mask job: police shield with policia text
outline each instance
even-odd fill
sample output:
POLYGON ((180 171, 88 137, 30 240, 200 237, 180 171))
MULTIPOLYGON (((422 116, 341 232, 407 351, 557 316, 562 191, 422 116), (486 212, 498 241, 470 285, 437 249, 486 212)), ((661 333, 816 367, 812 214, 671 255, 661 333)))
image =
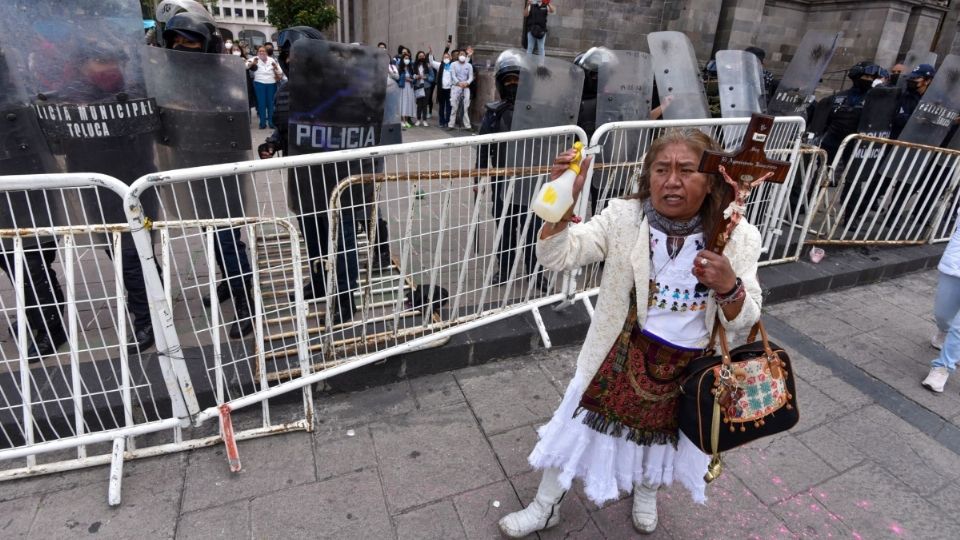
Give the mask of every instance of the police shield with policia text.
MULTIPOLYGON (((67 172, 101 172, 129 184, 145 174, 157 171, 153 140, 159 125, 156 102, 147 96, 142 69, 143 35, 140 4, 134 0, 111 0, 100 2, 77 0, 14 0, 4 4, 6 31, 18 36, 17 56, 27 89, 32 98, 40 125, 52 149, 64 155, 67 172), (68 19, 72 24, 62 26, 58 32, 49 32, 49 21, 68 19)), ((129 234, 123 234, 120 254, 107 247, 108 256, 121 258, 128 313, 133 327, 133 338, 128 345, 131 352, 142 351, 153 345, 154 337, 149 305, 138 253, 129 234)), ((111 191, 87 189, 82 192, 82 210, 93 223, 127 224, 122 198, 111 191)), ((147 216, 155 216, 156 206, 149 194, 140 198, 147 216)))
MULTIPOLYGON (((317 39, 299 39, 290 48, 289 117, 287 132, 287 147, 289 155, 296 155, 350 149, 369 148, 380 144, 387 80, 384 74, 388 59, 385 51, 372 47, 348 45, 317 39)), ((366 218, 373 199, 373 183, 356 184, 344 191, 335 203, 339 208, 336 215, 328 206, 337 184, 351 176, 373 173, 382 168, 382 160, 368 159, 293 169, 288 178, 288 200, 292 211, 297 214, 309 257, 311 280, 303 295, 308 299, 320 299, 333 292, 334 305, 327 305, 327 313, 335 314, 328 325, 350 320, 354 313, 353 291, 357 288, 359 272, 355 233, 355 220, 366 218), (328 291, 323 257, 327 254, 330 234, 336 228, 336 274, 335 291, 328 291)))

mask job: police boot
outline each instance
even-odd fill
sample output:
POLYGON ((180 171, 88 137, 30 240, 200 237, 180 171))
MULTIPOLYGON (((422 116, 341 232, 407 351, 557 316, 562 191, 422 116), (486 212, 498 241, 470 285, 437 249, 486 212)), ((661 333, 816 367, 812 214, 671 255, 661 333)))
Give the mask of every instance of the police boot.
POLYGON ((48 307, 41 310, 31 310, 42 314, 41 319, 36 325, 31 322, 31 326, 35 332, 35 338, 28 351, 28 356, 40 358, 51 355, 56 353, 60 346, 67 342, 68 337, 64 329, 60 311, 55 307, 48 307))
MULTIPOLYGON (((232 290, 229 284, 229 280, 223 280, 217 285, 216 290, 217 302, 222 303, 232 297, 232 290)), ((208 308, 213 304, 210 296, 204 295, 201 300, 203 305, 208 308)))
POLYGON ((250 293, 251 288, 248 280, 244 280, 243 290, 235 290, 233 294, 236 316, 235 322, 231 326, 229 332, 230 339, 239 339, 249 334, 253 331, 253 318, 252 311, 253 299, 250 293))
POLYGON ((632 514, 632 521, 635 529, 642 534, 650 534, 656 529, 658 522, 656 499, 659 485, 648 486, 645 482, 640 484, 635 483, 634 488, 632 514))
POLYGON ((134 332, 132 338, 128 343, 128 354, 144 353, 155 344, 155 337, 149 310, 149 305, 147 300, 145 291, 133 291, 128 288, 128 310, 133 319, 134 332))
MULTIPOLYGON (((310 283, 303 287, 303 293, 304 301, 308 301, 322 299, 325 297, 325 277, 320 273, 311 273, 310 283)), ((290 301, 295 303, 295 294, 290 294, 290 301)))
POLYGON ((353 300, 353 296, 352 292, 344 292, 336 295, 335 300, 337 302, 336 311, 333 318, 333 326, 341 325, 353 319, 356 308, 353 300))
POLYGON ((553 527, 559 523, 559 506, 566 492, 560 484, 558 479, 561 469, 550 468, 543 471, 543 475, 535 499, 523 510, 512 513, 502 518, 499 522, 500 531, 509 538, 522 538, 535 532, 553 527))

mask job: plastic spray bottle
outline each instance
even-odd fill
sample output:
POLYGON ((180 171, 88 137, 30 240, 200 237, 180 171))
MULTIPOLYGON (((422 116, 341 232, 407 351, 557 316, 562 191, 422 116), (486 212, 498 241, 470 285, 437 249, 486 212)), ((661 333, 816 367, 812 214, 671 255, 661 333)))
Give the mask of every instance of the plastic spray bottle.
POLYGON ((567 170, 558 178, 543 185, 531 204, 532 211, 546 222, 553 223, 558 223, 574 203, 573 194, 573 188, 576 178, 579 174, 583 148, 582 142, 575 142, 574 147, 576 153, 567 170))

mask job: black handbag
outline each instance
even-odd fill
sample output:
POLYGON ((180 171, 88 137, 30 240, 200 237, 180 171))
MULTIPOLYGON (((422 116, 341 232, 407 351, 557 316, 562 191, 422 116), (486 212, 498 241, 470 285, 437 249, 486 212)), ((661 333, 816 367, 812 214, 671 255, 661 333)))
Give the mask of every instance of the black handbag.
POLYGON ((722 471, 721 453, 758 439, 788 430, 797 424, 799 418, 792 365, 784 349, 769 341, 764 326, 758 321, 751 331, 746 344, 730 350, 723 325, 717 322, 705 355, 690 362, 680 380, 681 397, 679 422, 681 431, 706 454, 713 455, 704 479, 708 483, 719 477, 722 471), (713 345, 718 335, 721 354, 716 355, 713 345), (762 341, 755 341, 758 330, 762 341))

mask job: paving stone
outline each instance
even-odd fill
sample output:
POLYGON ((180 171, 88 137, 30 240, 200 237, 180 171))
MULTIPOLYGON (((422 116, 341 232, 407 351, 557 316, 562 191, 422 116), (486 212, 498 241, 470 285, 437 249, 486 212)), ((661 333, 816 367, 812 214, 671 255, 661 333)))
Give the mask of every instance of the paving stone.
POLYGON ((0 537, 7 538, 27 538, 29 534, 31 524, 38 509, 41 499, 41 495, 36 495, 29 497, 23 497, 0 503, 0 537))
POLYGON ((793 436, 785 436, 773 441, 765 447, 750 447, 738 449, 727 454, 726 459, 731 472, 737 476, 763 503, 767 505, 790 498, 835 475, 832 468, 793 436))
POLYGON ((306 538, 338 540, 391 538, 395 535, 384 504, 382 490, 375 470, 365 470, 324 481, 306 484, 255 498, 251 502, 252 538, 306 538))
POLYGON ((444 500, 394 517, 398 540, 446 540, 465 539, 466 536, 455 508, 451 500, 444 500))
POLYGON ((678 484, 658 494, 658 509, 660 522, 673 537, 680 539, 757 538, 788 538, 792 536, 782 522, 733 475, 724 473, 720 478, 709 485, 707 489, 708 500, 705 506, 694 503, 687 490, 678 484))
POLYGON ((830 315, 816 309, 799 310, 785 319, 793 327, 799 329, 820 343, 828 343, 835 340, 860 334, 860 330, 841 319, 830 315))
POLYGON ((847 413, 849 410, 815 388, 818 383, 810 384, 801 379, 796 381, 797 407, 800 417, 799 423, 791 431, 799 433, 819 426, 832 419, 847 413))
POLYGON ((830 426, 842 439, 919 493, 929 495, 960 474, 960 456, 947 451, 938 443, 879 406, 871 406, 851 414, 842 421, 830 426))
POLYGON ((122 487, 122 504, 118 507, 109 507, 106 503, 109 483, 89 484, 45 495, 30 530, 30 538, 88 538, 95 534, 98 539, 127 539, 132 535, 142 538, 173 538, 180 502, 182 484, 180 479, 159 470, 124 479, 122 487))
POLYGON ((960 500, 960 483, 955 482, 951 482, 935 494, 927 498, 927 500, 940 507, 945 514, 955 515, 955 505, 957 500, 960 500))
POLYGON ((488 434, 501 433, 520 426, 547 421, 560 402, 560 393, 550 382, 536 362, 504 362, 468 368, 457 373, 457 377, 471 407, 479 419, 482 429, 488 434))
POLYGON ((853 532, 863 538, 960 538, 960 526, 950 513, 945 514, 914 491, 875 464, 866 463, 843 474, 819 486, 814 495, 825 508, 838 515, 853 532))
POLYGON ((872 363, 864 367, 865 372, 889 385, 904 396, 942 417, 949 418, 960 414, 960 393, 947 391, 940 393, 931 392, 922 386, 921 382, 927 375, 933 354, 930 359, 919 361, 913 359, 892 357, 872 363))
POLYGON ((536 431, 537 425, 524 426, 496 435, 488 437, 496 455, 509 478, 532 470, 527 459, 538 440, 538 436, 536 431))
POLYGON ((835 376, 831 369, 816 363, 802 354, 792 350, 788 350, 791 362, 794 368, 794 376, 807 382, 812 383, 825 379, 831 378, 835 376))
POLYGON ((812 491, 797 495, 770 507, 771 511, 782 519, 787 528, 802 538, 851 538, 852 531, 845 525, 840 517, 825 508, 813 495, 812 491))
POLYGON ((826 425, 796 435, 797 438, 835 470, 841 473, 861 463, 865 458, 864 454, 846 442, 826 425))
MULTIPOLYGON (((572 496, 568 494, 563 500, 559 509, 561 517, 560 523, 552 529, 538 533, 541 539, 575 538, 592 539, 600 537, 600 531, 593 522, 587 509, 579 496, 572 496)), ((528 504, 535 497, 542 475, 541 471, 532 471, 512 479, 512 482, 524 505, 528 504)))
POLYGON ((314 439, 314 453, 315 465, 318 479, 322 480, 361 469, 376 467, 377 461, 372 436, 367 426, 342 429, 333 432, 316 432, 314 439))
POLYGON ((183 511, 187 512, 204 508, 221 505, 227 502, 250 498, 264 493, 316 480, 313 451, 311 447, 312 433, 297 432, 237 442, 242 468, 239 473, 231 473, 222 446, 191 452, 187 469, 187 478, 184 490, 183 511))
POLYGON ((428 415, 410 414, 394 418, 389 421, 371 425, 376 450, 388 505, 392 514, 432 501, 479 487, 504 478, 502 471, 468 408, 464 404, 434 411, 428 415))
POLYGON ((580 352, 580 346, 568 347, 549 350, 549 354, 540 354, 538 361, 543 371, 562 396, 564 393, 576 370, 576 366, 577 358, 580 352))
POLYGON ((838 403, 845 410, 855 410, 874 402, 871 398, 850 384, 837 377, 832 378, 821 380, 816 383, 815 388, 823 393, 838 403))
POLYGON ((217 538, 232 539, 248 538, 250 533, 249 501, 244 500, 221 506, 198 511, 182 515, 178 523, 176 536, 177 540, 189 540, 194 539, 201 540, 217 538))
MULTIPOLYGON (((591 512, 591 518, 599 530, 603 538, 613 540, 634 537, 638 535, 632 523, 632 497, 628 497, 606 505, 602 508, 591 512)), ((642 537, 653 540, 670 539, 674 538, 661 521, 654 532, 642 537)))
POLYGON ((468 540, 486 540, 498 538, 502 538, 497 523, 505 515, 519 510, 524 507, 518 498, 512 485, 508 481, 504 480, 453 497, 453 501, 468 540))
POLYGON ((373 388, 358 392, 318 396, 316 400, 316 422, 321 430, 346 428, 366 424, 390 416, 407 413, 416 409, 416 403, 413 398, 408 380, 373 388))
POLYGON ((413 395, 419 410, 430 410, 458 403, 464 402, 465 398, 453 373, 440 373, 410 380, 413 395))

